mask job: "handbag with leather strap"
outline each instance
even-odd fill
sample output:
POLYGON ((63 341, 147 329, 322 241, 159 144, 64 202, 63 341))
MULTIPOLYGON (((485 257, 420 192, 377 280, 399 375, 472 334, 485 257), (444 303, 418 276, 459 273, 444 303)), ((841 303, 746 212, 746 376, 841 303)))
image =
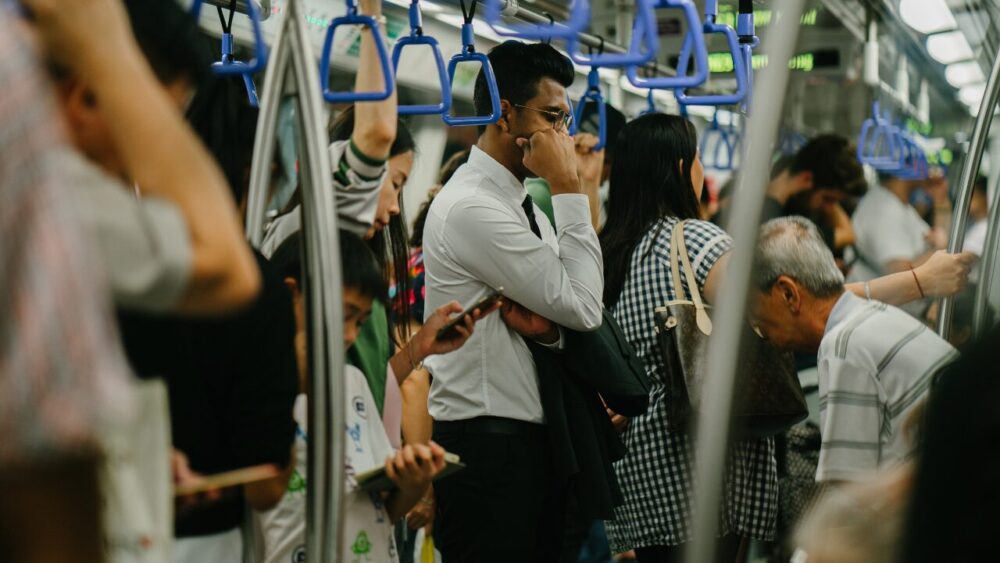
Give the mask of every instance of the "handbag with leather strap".
MULTIPOLYGON (((675 432, 688 431, 702 401, 705 382, 709 376, 707 352, 712 330, 709 308, 703 301, 689 257, 684 237, 684 221, 679 221, 673 228, 670 247, 673 299, 655 310, 656 331, 665 369, 668 429, 675 432)), ((776 349, 760 338, 746 322, 744 341, 753 343, 737 376, 732 417, 734 434, 741 438, 757 438, 779 434, 808 417, 808 408, 796 372, 793 355, 776 349)))

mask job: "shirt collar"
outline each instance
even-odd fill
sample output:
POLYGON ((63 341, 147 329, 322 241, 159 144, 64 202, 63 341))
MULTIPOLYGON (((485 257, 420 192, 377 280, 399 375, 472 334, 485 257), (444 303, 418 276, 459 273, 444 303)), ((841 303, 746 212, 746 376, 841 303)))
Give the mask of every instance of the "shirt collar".
POLYGON ((511 171, 476 146, 472 146, 468 163, 480 170, 483 174, 487 178, 499 187, 502 194, 516 200, 516 204, 520 205, 528 194, 522 182, 518 181, 511 171))
POLYGON ((826 324, 824 332, 824 336, 830 332, 833 328, 842 322, 855 310, 864 306, 868 302, 860 298, 850 291, 846 291, 838 300, 831 311, 826 324))

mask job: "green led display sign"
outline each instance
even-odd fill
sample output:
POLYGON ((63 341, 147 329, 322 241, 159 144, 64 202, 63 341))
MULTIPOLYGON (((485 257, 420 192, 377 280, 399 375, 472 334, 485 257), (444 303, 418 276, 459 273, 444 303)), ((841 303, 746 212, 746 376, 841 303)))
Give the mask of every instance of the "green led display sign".
MULTIPOLYGON (((737 24, 737 12, 734 6, 722 5, 719 8, 719 13, 717 17, 717 22, 735 28, 737 24)), ((775 21, 775 15, 773 11, 769 9, 754 9, 754 21, 755 27, 762 28, 767 26, 775 21)), ((813 8, 804 12, 800 20, 801 26, 816 26, 818 18, 818 9, 813 8)))
MULTIPOLYGON (((734 71, 734 65, 732 55, 728 52, 709 53, 708 60, 709 70, 713 73, 730 73, 734 71)), ((814 53, 804 53, 793 56, 789 63, 789 69, 804 72, 812 72, 816 67, 816 57, 814 53)), ((767 55, 757 54, 752 56, 752 65, 754 70, 759 70, 765 68, 768 63, 768 59, 767 55)))

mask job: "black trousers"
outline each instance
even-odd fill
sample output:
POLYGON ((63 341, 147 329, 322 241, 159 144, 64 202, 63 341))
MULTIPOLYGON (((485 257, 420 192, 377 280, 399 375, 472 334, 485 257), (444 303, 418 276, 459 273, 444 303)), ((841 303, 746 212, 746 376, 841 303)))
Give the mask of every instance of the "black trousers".
POLYGON ((448 451, 459 455, 466 469, 435 483, 436 517, 434 531, 435 545, 441 553, 444 563, 477 563, 525 561, 553 562, 557 559, 563 543, 563 524, 565 516, 565 489, 554 480, 545 426, 504 419, 482 417, 465 421, 434 423, 433 439, 448 451))
MULTIPOLYGON (((651 546, 635 549, 637 563, 681 563, 684 559, 686 550, 690 544, 683 544, 674 546, 651 546)), ((718 539, 716 551, 716 563, 742 563, 745 559, 746 542, 744 538, 734 535, 729 535, 718 539)))

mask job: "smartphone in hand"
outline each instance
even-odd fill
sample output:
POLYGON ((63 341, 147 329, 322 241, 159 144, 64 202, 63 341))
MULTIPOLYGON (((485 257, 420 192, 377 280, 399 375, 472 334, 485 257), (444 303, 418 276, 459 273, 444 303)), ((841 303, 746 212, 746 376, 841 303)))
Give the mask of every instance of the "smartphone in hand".
POLYGON ((503 300, 503 287, 489 294, 479 302, 466 309, 462 314, 455 317, 437 332, 436 340, 449 340, 458 336, 459 334, 456 329, 459 324, 463 323, 465 317, 473 314, 476 310, 485 311, 498 304, 503 300))

